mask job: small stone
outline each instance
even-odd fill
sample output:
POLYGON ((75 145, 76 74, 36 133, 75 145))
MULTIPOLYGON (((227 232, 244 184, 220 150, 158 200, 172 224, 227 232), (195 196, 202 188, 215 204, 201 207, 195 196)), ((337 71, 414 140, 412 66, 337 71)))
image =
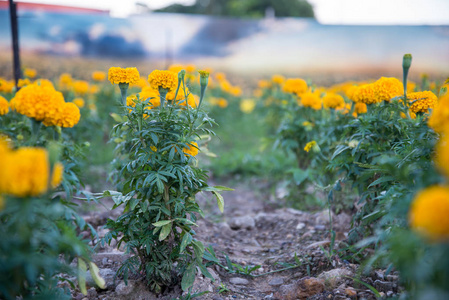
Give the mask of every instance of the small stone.
POLYGON ((386 279, 389 281, 398 281, 399 277, 400 276, 394 275, 387 275, 386 279))
POLYGON ((306 224, 301 222, 297 224, 296 229, 297 230, 303 230, 301 229, 305 228, 306 224))
POLYGON ((376 280, 373 285, 378 291, 382 291, 384 292, 393 290, 395 286, 395 284, 391 282, 385 282, 380 280, 376 280))
POLYGON ((346 296, 347 294, 350 297, 356 297, 357 295, 357 294, 356 290, 352 287, 349 287, 345 289, 346 296))
POLYGON ((284 279, 281 277, 275 277, 271 279, 268 284, 271 286, 279 286, 283 284, 284 283, 284 279))
POLYGON ((249 281, 247 279, 236 277, 234 277, 230 279, 230 283, 237 285, 245 285, 249 284, 249 281))
POLYGON ((325 286, 324 284, 324 280, 312 277, 306 277, 299 280, 294 284, 284 285, 281 286, 278 293, 277 292, 275 296, 280 299, 290 300, 294 300, 299 299, 304 300, 314 295, 319 294, 324 291, 325 286))
POLYGON ((116 287, 115 292, 119 295, 124 296, 128 295, 133 292, 135 285, 133 281, 128 281, 128 285, 125 284, 125 282, 122 282, 116 287))
POLYGON ((317 224, 319 225, 316 225, 313 227, 317 230, 325 230, 326 228, 326 226, 324 225, 317 224))
POLYGON ((255 226, 255 221, 253 217, 249 216, 242 216, 240 217, 235 217, 229 220, 228 223, 231 229, 235 230, 244 229, 250 230, 254 228, 255 226))
MULTIPOLYGON (((330 223, 330 221, 329 210, 326 209, 316 214, 315 215, 315 223, 320 224, 322 224, 326 225, 330 223)), ((334 213, 332 212, 331 214, 333 219, 335 217, 334 213)))
POLYGON ((353 275, 352 271, 342 268, 338 268, 325 272, 321 273, 318 277, 320 279, 324 280, 324 281, 327 287, 334 288, 336 287, 344 281, 346 277, 349 277, 353 275))
POLYGON ((393 291, 389 291, 386 293, 387 297, 392 297, 394 293, 393 291))
POLYGON ((378 279, 383 280, 384 280, 384 275, 382 271, 375 271, 375 274, 378 279))

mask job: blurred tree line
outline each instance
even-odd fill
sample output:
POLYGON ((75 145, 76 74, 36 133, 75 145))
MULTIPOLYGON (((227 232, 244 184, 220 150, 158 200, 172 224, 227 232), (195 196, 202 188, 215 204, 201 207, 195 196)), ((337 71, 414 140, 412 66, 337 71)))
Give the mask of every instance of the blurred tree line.
POLYGON ((174 4, 155 11, 158 12, 182 13, 191 14, 201 14, 219 16, 246 17, 251 17, 260 18, 266 15, 274 15, 277 17, 305 17, 314 18, 314 13, 312 5, 306 0, 198 0, 192 5, 188 6, 180 4, 174 4))

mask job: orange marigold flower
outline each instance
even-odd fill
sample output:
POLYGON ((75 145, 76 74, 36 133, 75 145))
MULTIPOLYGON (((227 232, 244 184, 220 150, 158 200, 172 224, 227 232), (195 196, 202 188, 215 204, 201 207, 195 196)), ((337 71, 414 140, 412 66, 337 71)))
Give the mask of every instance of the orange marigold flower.
POLYGON ((108 80, 113 84, 126 83, 130 84, 134 84, 138 82, 140 78, 140 75, 137 69, 138 68, 133 67, 129 68, 111 67, 108 72, 108 80))
POLYGON ((376 102, 389 101, 393 98, 402 95, 404 91, 403 83, 396 78, 392 77, 381 77, 380 79, 373 83, 374 95, 376 102))
POLYGON ((435 160, 435 162, 437 166, 444 175, 449 179, 449 136, 445 133, 440 139, 436 147, 435 160))
POLYGON ((148 77, 148 83, 149 81, 151 87, 156 90, 159 90, 160 88, 168 90, 169 92, 175 90, 177 87, 178 83, 178 79, 177 74, 171 71, 159 70, 153 70, 148 77))
MULTIPOLYGON (((64 104, 62 107, 62 114, 61 112, 55 122, 51 124, 49 125, 56 125, 62 127, 66 127, 70 128, 77 124, 79 122, 80 118, 80 111, 78 107, 73 103, 69 102, 64 104)), ((44 120, 44 125, 48 126, 45 121, 44 120)))
POLYGON ((72 86, 75 93, 79 95, 85 95, 89 90, 89 85, 87 81, 78 80, 74 82, 73 82, 72 86))
POLYGON ((60 75, 59 80, 59 88, 65 90, 69 89, 72 84, 73 80, 71 75, 68 73, 64 73, 60 75))
POLYGON ((28 68, 26 68, 23 73, 25 77, 31 78, 31 79, 36 77, 37 73, 38 72, 34 69, 28 68))
POLYGON ((283 83, 282 90, 287 93, 292 93, 298 95, 296 96, 300 96, 304 93, 307 92, 307 85, 306 81, 300 78, 289 78, 283 83))
POLYGON ((358 86, 353 92, 352 98, 351 99, 355 102, 361 102, 367 104, 371 104, 380 102, 379 98, 375 97, 374 90, 374 85, 372 84, 363 84, 365 85, 358 86))
POLYGON ((433 109, 436 104, 438 103, 438 99, 436 95, 430 91, 424 91, 422 92, 418 92, 407 94, 407 100, 409 101, 410 105, 410 111, 414 112, 415 113, 420 113, 418 112, 424 113, 428 112, 428 109, 433 109))
POLYGON ((84 102, 83 98, 77 97, 79 98, 76 98, 72 101, 77 107, 82 108, 85 106, 85 100, 84 102))
POLYGON ((0 116, 3 115, 7 114, 9 111, 9 104, 8 102, 4 97, 0 96, 0 116))
POLYGON ((318 94, 316 93, 308 92, 301 95, 300 102, 304 107, 310 107, 316 110, 320 110, 322 107, 322 102, 318 94))
POLYGON ((285 77, 281 75, 277 74, 276 74, 272 76, 271 81, 276 84, 281 85, 285 82, 285 77))
POLYGON ((431 186, 419 192, 415 197, 411 206, 409 214, 409 222, 412 229, 433 241, 447 241, 449 238, 449 218, 447 217, 449 214, 449 187, 437 186, 431 186))
POLYGON ((31 81, 27 78, 23 79, 19 79, 18 84, 17 84, 20 88, 28 85, 31 84, 31 81))
POLYGON ((53 166, 53 171, 51 179, 51 187, 54 188, 58 187, 62 181, 64 168, 62 163, 58 162, 53 166))
POLYGON ((433 128, 436 132, 441 133, 447 129, 449 133, 449 94, 447 94, 441 98, 433 110, 428 122, 429 127, 433 128))
POLYGON ((187 148, 183 148, 183 152, 187 155, 189 155, 193 157, 197 155, 199 153, 198 144, 196 142, 192 142, 187 145, 187 148))
POLYGON ((334 93, 327 93, 322 99, 324 109, 325 108, 341 109, 345 107, 345 102, 342 96, 339 95, 334 93))
POLYGON ((367 105, 365 103, 357 102, 354 107, 354 111, 356 114, 360 114, 367 113, 367 105))
POLYGON ((92 79, 95 81, 99 82, 104 81, 106 77, 106 73, 101 71, 94 71, 92 74, 92 79))

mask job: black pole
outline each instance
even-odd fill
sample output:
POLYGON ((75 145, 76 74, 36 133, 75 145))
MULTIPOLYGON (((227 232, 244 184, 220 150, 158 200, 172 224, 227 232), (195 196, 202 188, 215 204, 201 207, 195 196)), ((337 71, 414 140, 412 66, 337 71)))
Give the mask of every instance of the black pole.
POLYGON ((17 88, 18 81, 21 77, 21 71, 19 51, 18 27, 17 18, 17 9, 16 4, 12 1, 14 0, 9 0, 9 5, 11 25, 12 40, 13 54, 13 61, 14 77, 16 88, 17 88))

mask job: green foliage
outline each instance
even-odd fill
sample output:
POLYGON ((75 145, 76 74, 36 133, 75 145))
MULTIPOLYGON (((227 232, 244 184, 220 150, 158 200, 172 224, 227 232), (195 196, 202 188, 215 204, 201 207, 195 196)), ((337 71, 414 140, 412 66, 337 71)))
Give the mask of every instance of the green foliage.
MULTIPOLYGON (((112 135, 117 144, 116 172, 113 176, 122 195, 114 196, 115 207, 124 206, 124 213, 115 220, 108 220, 107 227, 111 231, 104 237, 108 243, 113 238, 118 240, 118 245, 125 244, 126 252, 132 255, 119 269, 119 274, 123 275, 126 281, 129 273, 143 272, 150 288, 157 293, 168 287, 181 283, 182 289, 187 290, 193 283, 198 266, 204 275, 212 279, 202 262, 204 247, 202 243, 195 238, 194 226, 198 216, 203 214, 195 199, 196 194, 202 191, 212 192, 217 198, 219 208, 223 210, 223 199, 218 192, 229 188, 221 187, 208 187, 207 182, 207 173, 198 167, 196 158, 184 150, 197 148, 192 142, 201 143, 201 137, 215 134, 208 128, 214 123, 201 108, 201 99, 198 108, 187 108, 178 102, 174 103, 161 99, 162 106, 147 110, 151 98, 144 101, 137 99, 135 108, 127 107, 122 117, 123 121, 115 126, 112 135)), ((179 82, 183 93, 183 82, 179 82)))
POLYGON ((259 18, 265 16, 266 10, 272 7, 277 17, 303 17, 314 18, 314 14, 313 7, 305 0, 223 0, 213 0, 207 1, 201 0, 197 0, 193 5, 187 6, 179 4, 174 4, 155 11, 162 12, 197 14, 203 14, 221 16, 246 17, 246 16, 259 18))

